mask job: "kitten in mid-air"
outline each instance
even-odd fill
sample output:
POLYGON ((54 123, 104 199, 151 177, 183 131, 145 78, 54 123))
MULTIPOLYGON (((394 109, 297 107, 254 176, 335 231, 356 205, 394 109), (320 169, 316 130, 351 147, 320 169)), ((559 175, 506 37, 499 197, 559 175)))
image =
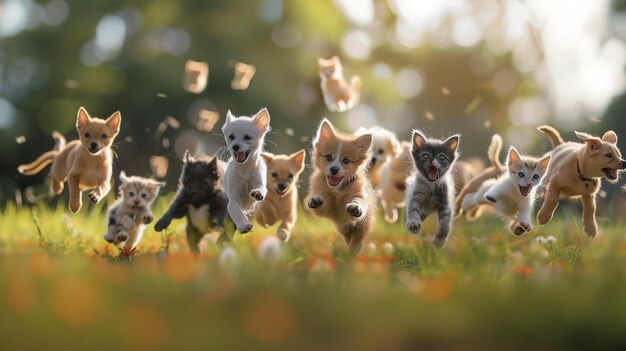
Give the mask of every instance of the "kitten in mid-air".
POLYGON ((373 139, 372 142, 371 155, 367 169, 370 180, 375 190, 379 190, 381 173, 382 166, 388 161, 395 157, 398 152, 400 152, 400 144, 395 133, 384 128, 376 126, 371 128, 360 128, 356 130, 354 134, 357 136, 365 134, 371 134, 373 139))
POLYGON ((146 225, 152 222, 154 218, 151 209, 151 205, 156 198, 161 187, 166 184, 150 179, 136 176, 128 176, 122 171, 120 177, 121 184, 119 188, 120 198, 108 209, 108 230, 104 237, 107 242, 117 245, 124 243, 124 249, 129 250, 136 247, 141 240, 146 225))
POLYGON ((256 211, 256 218, 258 223, 265 227, 269 227, 278 221, 282 221, 275 235, 283 241, 287 241, 296 222, 297 218, 297 210, 298 194, 297 183, 300 175, 304 169, 305 150, 301 150, 291 155, 275 155, 267 152, 262 154, 267 166, 268 189, 267 196, 261 203, 256 211))
POLYGON ((548 168, 550 160, 549 155, 540 159, 521 155, 515 148, 510 147, 506 163, 507 171, 498 178, 488 180, 482 184, 476 192, 467 194, 463 200, 461 206, 464 211, 469 211, 477 206, 490 205, 496 209, 497 213, 510 220, 509 227, 510 231, 516 235, 521 235, 532 230, 531 218, 532 208, 535 201, 536 186, 540 184, 548 168))
POLYGON ((323 93, 325 104, 330 111, 335 111, 342 112, 351 109, 360 101, 361 80, 359 76, 353 76, 349 84, 345 79, 343 75, 343 68, 338 56, 334 56, 328 60, 321 58, 318 59, 318 66, 321 83, 321 89, 323 93))
POLYGON ((372 137, 369 133, 357 137, 353 135, 338 133, 327 119, 323 120, 313 141, 312 161, 314 168, 310 181, 309 194, 305 200, 305 205, 314 215, 330 219, 335 225, 347 244, 351 255, 356 255, 361 251, 365 237, 373 227, 376 211, 376 198, 367 176, 366 169, 372 137))
POLYGON ((397 208, 401 208, 405 206, 405 193, 407 188, 406 181, 413 169, 413 165, 411 153, 411 143, 402 140, 400 147, 400 153, 382 165, 380 173, 380 185, 379 192, 380 202, 383 209, 385 220, 390 223, 395 223, 398 219, 398 212, 397 208))
POLYGON ((455 161, 458 157, 457 151, 460 141, 460 135, 453 135, 444 141, 428 138, 421 132, 416 129, 413 133, 412 158, 417 171, 415 175, 410 176, 407 181, 406 204, 406 229, 412 233, 418 233, 421 228, 423 220, 431 213, 438 212, 438 228, 432 244, 437 248, 442 248, 445 244, 451 228, 455 189, 453 177, 450 171, 453 167, 455 161))
POLYGON ((195 253, 199 253, 199 244, 204 235, 214 230, 220 231, 220 237, 217 241, 227 241, 232 233, 232 224, 228 223, 227 198, 223 190, 222 177, 226 168, 225 163, 214 157, 202 156, 198 158, 192 157, 187 150, 183 156, 184 164, 179 183, 179 188, 169 208, 156 223, 154 228, 158 233, 168 227, 173 219, 187 218, 186 236, 188 245, 191 251, 195 253))
POLYGON ((255 115, 251 117, 242 116, 237 118, 228 110, 225 122, 222 128, 222 132, 232 157, 227 166, 224 177, 224 189, 228 199, 228 212, 238 231, 242 234, 249 232, 253 227, 247 216, 252 215, 256 207, 265 197, 267 193, 267 166, 261 156, 263 149, 265 136, 270 129, 270 117, 268 109, 264 108, 255 115))

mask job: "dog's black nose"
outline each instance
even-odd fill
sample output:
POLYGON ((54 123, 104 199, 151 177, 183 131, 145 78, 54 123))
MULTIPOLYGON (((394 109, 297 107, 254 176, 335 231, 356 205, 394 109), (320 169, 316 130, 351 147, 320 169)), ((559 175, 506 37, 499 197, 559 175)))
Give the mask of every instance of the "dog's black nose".
POLYGON ((376 164, 377 160, 377 158, 378 157, 374 156, 371 158, 371 164, 376 164))
POLYGON ((240 148, 241 147, 237 144, 234 144, 232 147, 233 151, 237 152, 240 148))
POLYGON ((135 205, 139 205, 139 201, 137 200, 135 200, 134 203, 135 205))
POLYGON ((338 168, 340 167, 334 166, 330 168, 330 171, 333 176, 337 174, 339 171, 340 169, 338 168))
POLYGON ((279 183, 277 186, 280 191, 282 191, 286 189, 286 185, 282 183, 279 183))
POLYGON ((96 142, 92 142, 90 145, 90 147, 93 151, 94 150, 97 148, 98 144, 96 142))

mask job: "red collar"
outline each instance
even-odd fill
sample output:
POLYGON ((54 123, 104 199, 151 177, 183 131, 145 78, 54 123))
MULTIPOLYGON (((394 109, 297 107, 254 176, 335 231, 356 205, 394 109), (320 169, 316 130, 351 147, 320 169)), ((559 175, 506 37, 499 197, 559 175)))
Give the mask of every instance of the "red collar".
POLYGON ((591 178, 586 178, 582 173, 579 162, 578 157, 577 159, 577 164, 576 162, 578 176, 580 180, 584 182, 585 187, 589 187, 590 184, 593 184, 595 186, 597 183, 597 179, 595 178, 589 179, 591 178))

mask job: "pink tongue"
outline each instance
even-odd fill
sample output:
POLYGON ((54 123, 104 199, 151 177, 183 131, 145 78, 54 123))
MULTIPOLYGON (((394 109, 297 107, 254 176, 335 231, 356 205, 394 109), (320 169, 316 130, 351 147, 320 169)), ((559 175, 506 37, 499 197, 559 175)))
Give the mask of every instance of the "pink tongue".
POLYGON ((329 183, 333 186, 337 185, 339 183, 340 179, 340 177, 331 176, 329 180, 330 180, 329 183))
POLYGON ((617 170, 615 169, 610 169, 610 173, 612 177, 617 177, 617 170))
POLYGON ((428 175, 430 179, 435 179, 437 175, 437 171, 436 167, 433 166, 429 168, 428 175))
POLYGON ((235 154, 238 161, 243 161, 245 158, 245 153, 243 152, 238 152, 235 154))

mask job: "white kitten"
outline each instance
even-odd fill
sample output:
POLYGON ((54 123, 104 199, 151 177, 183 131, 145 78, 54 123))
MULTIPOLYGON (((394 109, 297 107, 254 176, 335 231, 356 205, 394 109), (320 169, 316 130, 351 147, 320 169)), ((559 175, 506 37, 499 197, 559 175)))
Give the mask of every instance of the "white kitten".
POLYGON ((224 177, 224 188, 228 201, 228 211, 230 216, 240 233, 245 234, 253 228, 247 216, 252 214, 257 204, 265 198, 267 192, 266 165, 261 156, 263 149, 265 135, 270 129, 270 115, 265 107, 253 117, 240 116, 236 119, 229 110, 222 130, 228 149, 231 153, 232 157, 227 166, 224 177))
POLYGON ((536 187, 541 181, 547 170, 550 160, 550 155, 540 159, 520 155, 515 148, 511 146, 507 158, 507 171, 498 178, 489 180, 482 184, 478 191, 467 195, 462 202, 462 209, 467 211, 479 205, 492 205, 499 214, 510 220, 509 228, 513 234, 519 235, 532 230, 531 219, 531 214, 535 199, 536 187))

